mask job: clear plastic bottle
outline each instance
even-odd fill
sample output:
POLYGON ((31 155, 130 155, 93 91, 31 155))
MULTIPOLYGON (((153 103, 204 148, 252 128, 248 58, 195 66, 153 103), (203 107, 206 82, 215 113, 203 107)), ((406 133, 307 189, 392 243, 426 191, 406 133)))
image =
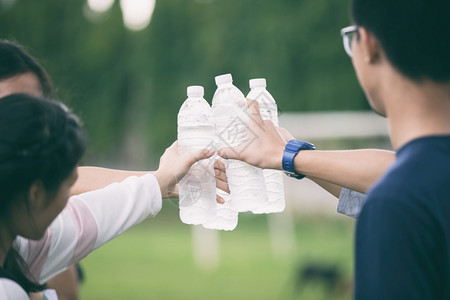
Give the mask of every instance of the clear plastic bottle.
MULTIPOLYGON (((285 199, 283 179, 283 172, 278 170, 264 169, 263 171, 268 197, 268 201, 261 206, 251 212, 258 214, 265 213, 282 212, 285 208, 285 199)), ((260 107, 260 113, 263 120, 271 120, 275 126, 278 126, 278 119, 277 106, 275 101, 271 94, 266 90, 266 80, 262 77, 257 79, 251 79, 249 82, 251 90, 247 96, 248 99, 257 100, 260 107)))
MULTIPOLYGON (((247 111, 247 103, 244 96, 240 90, 232 84, 232 78, 231 74, 225 74, 215 78, 218 87, 214 95, 212 105, 217 143, 217 148, 239 146, 244 147, 250 144, 256 136, 251 136, 251 131, 247 132, 249 117, 247 111)), ((262 169, 252 166, 244 162, 237 160, 229 159, 227 162, 226 171, 231 195, 231 199, 232 208, 239 212, 252 211, 267 202, 267 196, 262 169)))
MULTIPOLYGON (((204 227, 210 229, 224 230, 229 231, 235 229, 238 223, 238 212, 232 208, 231 199, 231 195, 224 191, 216 187, 216 194, 220 196, 225 200, 225 204, 217 204, 216 213, 217 215, 215 219, 202 225, 204 227)), ((215 156, 215 159, 221 160, 226 163, 224 159, 220 158, 219 156, 215 156)))
MULTIPOLYGON (((215 196, 216 188, 214 172, 214 160, 210 158, 196 162, 189 171, 179 182, 179 198, 180 218, 183 223, 196 225, 203 224, 216 218, 216 198, 215 196)), ((187 91, 188 98, 181 107, 178 114, 178 143, 180 154, 189 153, 195 150, 214 147, 214 126, 212 118, 212 110, 210 106, 203 97, 204 93, 203 87, 199 86, 188 86, 187 91)))

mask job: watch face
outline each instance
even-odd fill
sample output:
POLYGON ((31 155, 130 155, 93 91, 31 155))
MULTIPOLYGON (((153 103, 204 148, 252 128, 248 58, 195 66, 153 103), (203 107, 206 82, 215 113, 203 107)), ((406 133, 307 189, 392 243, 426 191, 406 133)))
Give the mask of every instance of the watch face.
POLYGON ((315 149, 314 145, 310 143, 297 140, 290 140, 286 146, 286 150, 298 152, 300 150, 310 150, 315 149))
POLYGON ((305 143, 303 144, 301 149, 304 150, 315 150, 315 146, 312 144, 309 143, 305 143))
POLYGON ((313 144, 306 142, 302 142, 301 149, 302 150, 315 150, 315 146, 313 144))

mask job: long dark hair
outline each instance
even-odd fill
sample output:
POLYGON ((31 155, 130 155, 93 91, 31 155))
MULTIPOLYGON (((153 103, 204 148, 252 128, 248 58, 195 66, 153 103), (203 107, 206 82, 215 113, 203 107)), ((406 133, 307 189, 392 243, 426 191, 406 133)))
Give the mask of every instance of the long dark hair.
MULTIPOLYGON (((78 163, 85 149, 85 138, 78 120, 64 105, 55 101, 39 98, 24 94, 13 94, 0 98, 0 221, 7 226, 10 222, 10 211, 16 201, 24 201, 20 195, 28 191, 31 185, 37 180, 41 180, 46 189, 50 193, 58 191, 61 184, 71 173, 78 163)), ((32 279, 23 261, 12 246, 5 260, 4 268, 11 273, 13 278, 28 292, 32 292, 42 290, 44 286, 37 283, 32 279)))
POLYGON ((40 63, 34 57, 27 53, 23 47, 16 43, 6 40, 0 40, 0 80, 2 80, 29 72, 33 73, 38 78, 43 97, 49 98, 53 98, 53 86, 50 77, 40 63))

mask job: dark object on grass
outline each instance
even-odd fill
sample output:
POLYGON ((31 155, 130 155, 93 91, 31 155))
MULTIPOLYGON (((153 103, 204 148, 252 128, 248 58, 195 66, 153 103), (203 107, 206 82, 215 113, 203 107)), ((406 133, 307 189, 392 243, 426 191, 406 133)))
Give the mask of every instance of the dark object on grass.
POLYGON ((331 294, 340 293, 341 287, 343 287, 345 284, 344 276, 338 266, 333 264, 317 263, 312 262, 299 266, 295 275, 294 289, 296 294, 304 290, 305 287, 309 285, 322 285, 325 291, 331 294))

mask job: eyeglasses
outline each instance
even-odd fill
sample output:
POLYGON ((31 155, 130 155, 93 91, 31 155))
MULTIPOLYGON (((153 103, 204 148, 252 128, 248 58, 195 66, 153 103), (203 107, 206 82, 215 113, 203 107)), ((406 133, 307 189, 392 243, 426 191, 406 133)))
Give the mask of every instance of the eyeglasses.
POLYGON ((342 31, 340 32, 343 39, 343 42, 344 48, 347 54, 348 54, 351 58, 353 54, 352 49, 352 43, 355 32, 357 36, 358 34, 359 27, 355 25, 353 25, 351 26, 346 27, 340 30, 342 31))

